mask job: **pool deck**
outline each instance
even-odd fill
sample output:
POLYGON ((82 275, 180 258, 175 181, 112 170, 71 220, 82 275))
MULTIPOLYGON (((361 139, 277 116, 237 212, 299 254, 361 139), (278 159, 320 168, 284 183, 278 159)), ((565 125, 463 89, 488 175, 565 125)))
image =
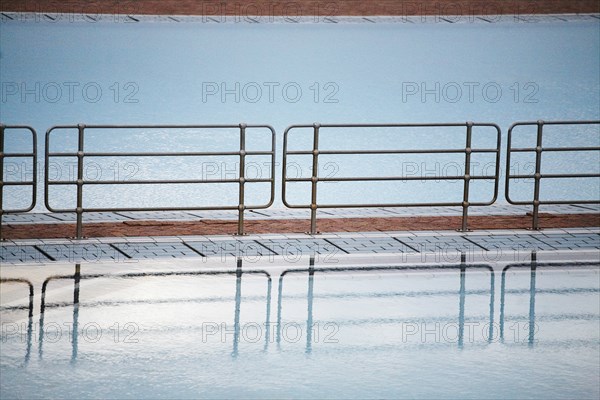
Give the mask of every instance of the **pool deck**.
POLYGON ((526 230, 531 224, 530 208, 525 206, 494 205, 490 207, 471 207, 469 221, 473 231, 457 232, 462 211, 460 207, 411 208, 335 209, 318 211, 318 229, 324 233, 313 235, 304 232, 309 227, 308 210, 270 209, 246 213, 247 235, 241 236, 233 235, 237 222, 237 213, 220 211, 155 213, 89 213, 84 215, 84 240, 69 239, 74 233, 74 214, 29 213, 3 216, 2 235, 8 238, 0 243, 0 258, 2 264, 42 264, 56 262, 133 262, 144 260, 198 259, 204 261, 243 258, 267 261, 309 256, 331 261, 350 256, 402 256, 438 261, 439 257, 464 253, 472 260, 491 256, 514 258, 535 251, 561 253, 574 256, 583 251, 596 260, 600 252, 600 205, 545 206, 541 211, 542 231, 526 230), (105 233, 117 232, 121 234, 88 235, 103 225, 105 233), (62 233, 67 235, 45 238, 48 232, 62 233), (279 229, 284 221, 289 231, 279 229), (201 234, 188 233, 195 230, 205 232, 201 234), (413 228, 396 229, 412 224, 413 228), (481 228, 487 222, 492 228, 481 228), (258 225, 266 229, 257 232, 258 225))
POLYGON ((228 235, 157 237, 100 238, 78 240, 68 239, 52 239, 6 240, 0 246, 0 261, 4 264, 46 264, 54 262, 70 263, 77 262, 95 263, 99 262, 132 263, 144 260, 196 259, 204 262, 210 259, 225 261, 241 258, 251 262, 274 262, 280 258, 289 261, 308 256, 321 258, 320 262, 337 264, 341 260, 350 256, 368 256, 372 262, 376 255, 391 256, 399 261, 408 261, 409 256, 418 258, 423 262, 458 262, 456 255, 461 253, 466 254, 468 260, 489 259, 508 259, 516 261, 529 256, 532 251, 541 252, 559 253, 571 260, 585 254, 586 258, 597 258, 600 253, 600 228, 573 228, 569 229, 550 229, 541 231, 509 230, 466 232, 446 231, 421 231, 330 233, 317 235, 301 234, 282 234, 238 236, 228 235))

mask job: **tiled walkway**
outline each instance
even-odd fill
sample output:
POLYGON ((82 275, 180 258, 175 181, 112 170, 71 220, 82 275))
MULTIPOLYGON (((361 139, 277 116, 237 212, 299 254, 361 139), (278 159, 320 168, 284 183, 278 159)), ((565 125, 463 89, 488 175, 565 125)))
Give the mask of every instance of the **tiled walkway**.
POLYGON ((192 258, 200 259, 234 257, 256 258, 280 256, 291 258, 320 255, 324 256, 384 254, 424 254, 440 252, 461 252, 534 251, 579 250, 600 251, 600 228, 582 228, 578 229, 559 229, 540 231, 517 230, 513 231, 482 231, 466 233, 442 231, 354 233, 324 234, 320 235, 296 234, 253 235, 244 237, 226 236, 147 237, 143 238, 104 238, 81 240, 20 240, 3 242, 0 248, 0 262, 8 264, 61 262, 133 261, 138 260, 192 258))

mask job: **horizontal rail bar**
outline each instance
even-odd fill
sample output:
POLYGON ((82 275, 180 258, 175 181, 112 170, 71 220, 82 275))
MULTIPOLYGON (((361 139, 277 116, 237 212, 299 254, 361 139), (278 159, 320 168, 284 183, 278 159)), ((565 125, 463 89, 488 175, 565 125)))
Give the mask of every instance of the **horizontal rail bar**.
MULTIPOLYGON (((225 124, 221 125, 217 124, 209 125, 89 125, 85 124, 84 129, 142 129, 146 128, 151 129, 191 129, 195 128, 202 129, 239 129, 240 125, 231 125, 225 124)), ((53 129, 77 129, 79 125, 58 125, 53 127, 53 129)), ((270 125, 257 125, 247 124, 246 128, 270 128, 270 125)))
POLYGON ((517 122, 513 124, 512 123, 512 127, 517 126, 528 126, 537 125, 541 122, 544 125, 577 125, 596 124, 600 123, 600 121, 596 120, 573 120, 569 121, 565 120, 555 121, 548 121, 544 120, 542 121, 533 121, 517 122))
MULTIPOLYGON (((83 207, 81 212, 146 212, 177 211, 206 211, 221 210, 228 211, 232 210, 239 211, 239 205, 235 205, 233 206, 211 206, 189 207, 118 207, 112 208, 108 207, 98 208, 89 208, 83 207)), ((244 205, 244 210, 257 209, 265 209, 271 206, 263 204, 264 205, 244 205)), ((60 213, 71 213, 76 212, 75 207, 70 209, 53 209, 53 212, 60 213)))
POLYGON ((33 157, 36 155, 33 153, 8 153, 4 152, 3 155, 4 158, 24 158, 33 157))
MULTIPOLYGON (((427 207, 458 207, 463 205, 462 201, 458 202, 434 203, 384 203, 376 204, 372 203, 360 204, 330 204, 318 205, 318 209, 333 208, 383 208, 387 207, 392 208, 427 207)), ((494 203, 491 202, 469 202, 469 206, 488 206, 494 203)), ((288 208, 304 209, 311 208, 310 204, 306 205, 287 205, 288 208)))
MULTIPOLYGON (((429 150, 425 149, 417 149, 413 150, 318 150, 318 154, 323 155, 343 155, 350 154, 348 155, 391 154, 447 154, 456 153, 463 154, 467 152, 467 149, 433 149, 429 150)), ((471 153, 496 153, 500 150, 494 149, 471 149, 471 153)), ((307 151, 288 151, 287 155, 312 155, 313 151, 305 150, 307 151)))
MULTIPOLYGON (((239 183, 241 179, 227 179, 225 180, 134 180, 112 181, 108 180, 102 181, 81 181, 82 185, 114 185, 132 184, 130 185, 139 184, 190 184, 213 183, 239 183)), ((250 183, 269 183, 273 182, 273 178, 267 178, 255 179, 245 178, 243 182, 250 183)), ((76 181, 55 181, 49 180, 48 185, 75 185, 79 183, 76 181)))
MULTIPOLYGON (((600 178, 600 174, 588 173, 582 173, 578 174, 540 174, 539 177, 540 179, 545 178, 600 178)), ((537 177, 534 175, 510 175, 508 179, 534 179, 537 177)))
MULTIPOLYGON (((401 128, 410 127, 465 127, 470 123, 466 122, 458 123, 451 122, 453 123, 423 123, 387 124, 388 123, 375 124, 319 124, 319 127, 324 128, 367 128, 390 127, 397 127, 401 128)), ((497 127, 497 125, 493 123, 479 123, 473 122, 471 126, 478 126, 497 127)), ((289 126, 295 128, 313 128, 315 124, 300 124, 289 126)))
MULTIPOLYGON (((562 205, 583 204, 600 204, 600 200, 543 200, 538 200, 538 205, 562 205)), ((533 205, 536 203, 533 201, 519 201, 514 200, 509 204, 518 205, 533 205)))
MULTIPOLYGON (((106 152, 83 152, 83 157, 138 157, 153 156, 151 157, 160 156, 160 157, 177 156, 239 156, 241 151, 232 151, 230 152, 172 152, 168 153, 158 152, 120 152, 116 153, 106 152)), ((68 153, 49 153, 48 157, 76 157, 80 155, 76 152, 72 152, 68 153)), ((268 151, 246 151, 245 155, 270 155, 274 152, 268 151)))
MULTIPOLYGON (((321 182, 343 182, 350 181, 348 182, 357 181, 402 181, 435 180, 460 180, 469 179, 474 180, 495 179, 495 176, 469 176, 468 178, 463 175, 457 176, 421 176, 399 177, 348 177, 328 178, 326 177, 313 179, 316 181, 321 182)), ((287 182, 312 182, 313 178, 306 177, 308 178, 288 178, 287 182)))
MULTIPOLYGON (((600 151, 600 147, 542 147, 540 151, 549 152, 566 152, 587 151, 600 151)), ((511 148, 510 151, 513 152, 534 152, 539 151, 535 148, 511 148)))
POLYGON ((5 181, 1 183, 5 186, 31 186, 36 184, 36 182, 32 181, 5 181))

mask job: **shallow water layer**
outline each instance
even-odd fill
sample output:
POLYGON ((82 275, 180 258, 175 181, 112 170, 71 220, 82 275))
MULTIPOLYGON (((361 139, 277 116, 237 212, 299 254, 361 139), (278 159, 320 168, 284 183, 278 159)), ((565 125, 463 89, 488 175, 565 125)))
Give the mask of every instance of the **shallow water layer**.
MULTIPOLYGON (((526 266, 495 269, 484 266, 418 269, 401 267, 322 271, 306 269, 291 271, 259 270, 245 264, 241 275, 230 269, 169 267, 137 268, 126 272, 82 265, 79 285, 74 286, 72 266, 33 271, 29 276, 36 290, 33 316, 29 319, 27 284, 2 282, 0 392, 3 398, 273 398, 277 397, 372 398, 597 398, 600 391, 600 325, 600 276, 597 268, 568 266, 532 269, 526 266), (42 281, 47 281, 42 301, 40 290, 42 281)), ((17 276, 15 268, 2 276, 17 276)))

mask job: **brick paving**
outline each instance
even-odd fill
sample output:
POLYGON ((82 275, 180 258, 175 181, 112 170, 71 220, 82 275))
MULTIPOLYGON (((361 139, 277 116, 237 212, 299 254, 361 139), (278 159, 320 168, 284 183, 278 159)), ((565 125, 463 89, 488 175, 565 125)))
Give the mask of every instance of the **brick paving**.
MULTIPOLYGON (((84 214, 84 222, 160 221, 237 220, 238 216, 236 211, 171 211, 167 212, 90 212, 84 214)), ((462 216, 462 207, 379 207, 377 208, 359 208, 323 209, 319 210, 318 219, 337 218, 397 217, 432 216, 462 216)), ((2 222, 6 224, 41 224, 74 223, 76 219, 76 213, 63 213, 29 212, 30 213, 10 214, 2 216, 2 222)), ((246 220, 308 219, 309 211, 300 209, 270 208, 256 211, 250 209, 243 215, 246 220)), ((469 208, 469 216, 510 215, 518 216, 531 212, 531 207, 519 205, 495 204, 489 206, 474 206, 469 208)), ((546 214, 591 214, 600 213, 600 204, 592 204, 580 205, 572 204, 570 205, 546 205, 540 210, 546 214)))
POLYGON ((3 0, 0 7, 2 11, 49 13, 115 14, 132 15, 228 15, 232 16, 243 15, 271 16, 276 15, 298 16, 303 15, 335 16, 378 15, 485 15, 508 14, 520 15, 570 13, 596 13, 600 10, 599 2, 595 0, 505 0, 500 1, 462 0, 443 1, 439 0, 375 0, 371 1, 357 0, 297 0, 289 2, 274 0, 206 0, 202 1, 190 0, 171 1, 159 0, 113 1, 99 0, 67 0, 59 2, 52 0, 23 1, 19 0, 3 0))
MULTIPOLYGON (((230 220, 200 220, 196 221, 134 221, 95 223, 84 224, 83 235, 90 238, 99 237, 208 235, 234 234, 237 230, 237 222, 230 220)), ((337 218, 319 219, 317 227, 320 232, 409 231, 459 229, 461 225, 461 216, 416 216, 410 217, 337 218)), ((3 224, 1 233, 2 239, 59 238, 67 238, 75 236, 75 224, 69 223, 54 224, 3 224)), ((278 233, 302 233, 310 230, 310 221, 305 219, 267 219, 263 220, 246 220, 245 225, 245 232, 255 234, 278 233)), ((527 215, 507 215, 503 216, 469 216, 469 228, 473 230, 516 229, 526 229, 532 226, 532 218, 527 215)), ((540 214, 540 228, 561 228, 596 227, 600 226, 600 214, 540 214)))

